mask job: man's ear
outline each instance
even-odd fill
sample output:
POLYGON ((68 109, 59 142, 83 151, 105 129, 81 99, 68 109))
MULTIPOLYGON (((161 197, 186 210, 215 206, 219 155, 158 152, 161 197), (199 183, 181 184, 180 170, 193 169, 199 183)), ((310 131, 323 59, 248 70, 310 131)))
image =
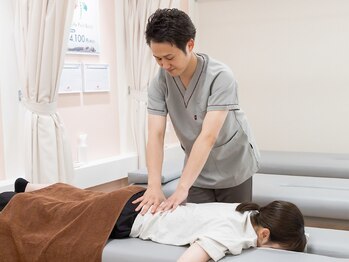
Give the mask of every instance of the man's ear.
POLYGON ((195 43, 196 42, 192 39, 190 39, 187 44, 187 46, 190 52, 193 50, 195 43))
POLYGON ((261 245, 264 245, 268 243, 270 238, 270 230, 267 228, 265 228, 261 227, 258 232, 258 235, 260 242, 261 245))

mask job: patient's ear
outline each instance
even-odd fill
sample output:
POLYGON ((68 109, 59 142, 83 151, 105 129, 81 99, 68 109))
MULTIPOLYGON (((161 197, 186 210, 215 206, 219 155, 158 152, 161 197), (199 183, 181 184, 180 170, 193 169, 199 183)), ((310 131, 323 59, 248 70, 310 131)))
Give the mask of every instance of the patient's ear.
POLYGON ((260 227, 259 228, 257 234, 258 238, 258 242, 259 246, 262 246, 268 244, 270 236, 270 230, 268 228, 260 227))

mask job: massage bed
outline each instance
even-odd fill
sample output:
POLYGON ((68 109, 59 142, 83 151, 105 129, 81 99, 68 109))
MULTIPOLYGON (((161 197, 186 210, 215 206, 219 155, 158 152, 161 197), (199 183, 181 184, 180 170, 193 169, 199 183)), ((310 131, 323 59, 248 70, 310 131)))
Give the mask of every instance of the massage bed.
MULTIPOLYGON (((143 187, 125 187, 109 193, 78 189, 66 184, 57 183, 43 189, 23 194, 17 194, 0 214, 0 261, 101 261, 135 261, 176 261, 187 248, 158 244, 153 242, 130 238, 119 240, 115 239, 106 241, 110 233, 110 229, 114 224, 125 202, 135 193, 141 191, 143 187), (36 219, 23 219, 31 216, 36 219)), ((342 165, 340 170, 347 168, 347 156, 333 158, 331 154, 328 177, 311 175, 292 174, 292 169, 288 167, 287 175, 274 173, 270 174, 256 174, 253 179, 253 200, 261 204, 265 201, 277 199, 282 199, 295 202, 301 209, 305 216, 319 217, 325 219, 334 219, 348 223, 349 189, 348 180, 336 174, 335 169, 331 169, 331 165, 338 167, 334 162, 341 161, 342 165)), ((309 239, 306 252, 294 252, 261 248, 245 250, 238 256, 227 255, 222 261, 268 261, 277 259, 281 261, 339 261, 349 261, 349 231, 319 228, 306 226, 306 231, 309 235, 309 239)), ((175 190, 182 167, 182 163, 164 164, 162 181, 165 194, 169 196, 175 190)), ((143 176, 143 180, 138 180, 137 184, 146 186, 147 177, 146 170, 130 173, 129 179, 132 184, 132 175, 138 179, 143 176)), ((307 163, 306 158, 310 155, 305 155, 300 162, 307 163)), ((320 161, 323 165, 326 157, 322 156, 320 161)), ((288 159, 282 159, 285 166, 288 159)), ((295 164, 296 159, 291 162, 291 167, 295 164)), ((298 172, 301 165, 296 165, 298 172)), ((262 166, 265 170, 262 157, 262 166)))
MULTIPOLYGON (((112 240, 108 242, 104 249, 102 257, 102 262, 112 262, 116 261, 125 262, 175 262, 185 250, 187 247, 181 247, 164 245, 138 239, 121 239, 119 240, 112 240)), ((348 262, 349 258, 341 258, 309 253, 303 253, 280 250, 264 248, 255 248, 251 249, 245 250, 240 255, 236 256, 229 255, 219 261, 226 262, 232 261, 247 262, 265 261, 300 262, 348 262)))
MULTIPOLYGON (((305 217, 317 218, 333 220, 345 226, 349 223, 349 155, 342 154, 303 153, 265 151, 261 151, 260 171, 253 178, 253 201, 262 205, 276 199, 290 201, 296 204, 301 210, 305 217)), ((220 261, 237 261, 246 262, 265 261, 316 262, 349 261, 349 231, 311 227, 306 227, 306 231, 309 235, 309 239, 306 252, 302 253, 262 248, 256 248, 244 251, 238 256, 229 255, 220 261)), ((184 251, 186 247, 179 247, 164 245, 138 239, 124 239, 122 240, 112 240, 108 242, 103 251, 103 262, 114 261, 149 261, 175 261, 184 251)), ((162 184, 165 195, 169 196, 175 190, 183 165, 182 161, 175 163, 164 163, 162 173, 162 184)), ((138 184, 146 187, 147 179, 147 173, 146 168, 129 173, 128 179, 130 184, 138 184)))

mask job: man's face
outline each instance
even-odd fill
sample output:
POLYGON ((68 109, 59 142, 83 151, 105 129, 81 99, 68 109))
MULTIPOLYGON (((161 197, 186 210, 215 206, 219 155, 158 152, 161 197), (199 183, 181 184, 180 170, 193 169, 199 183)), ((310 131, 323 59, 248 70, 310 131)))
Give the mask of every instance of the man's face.
POLYGON ((155 58, 160 67, 164 69, 172 76, 180 76, 187 68, 190 60, 192 47, 191 49, 190 45, 190 40, 186 47, 187 53, 185 54, 182 50, 168 42, 161 43, 151 42, 150 47, 155 58))

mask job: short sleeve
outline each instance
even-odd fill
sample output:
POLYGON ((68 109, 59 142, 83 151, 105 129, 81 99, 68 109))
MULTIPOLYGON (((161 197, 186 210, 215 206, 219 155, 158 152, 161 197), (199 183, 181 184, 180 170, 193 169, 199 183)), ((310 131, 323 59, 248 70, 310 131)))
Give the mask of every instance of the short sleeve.
POLYGON ((208 237, 202 237, 198 239, 195 242, 200 245, 201 248, 204 249, 207 254, 215 261, 217 261, 224 257, 227 250, 227 248, 223 245, 213 239, 212 239, 208 237))
POLYGON ((228 70, 224 70, 219 73, 216 78, 213 82, 211 88, 210 97, 209 95, 207 110, 209 111, 232 110, 236 110, 240 109, 238 101, 237 84, 233 76, 232 72, 228 70))
POLYGON ((159 72, 156 76, 152 81, 148 89, 148 104, 147 108, 149 114, 157 115, 166 116, 168 112, 167 109, 165 95, 166 84, 164 80, 161 76, 161 71, 159 71, 159 72))

